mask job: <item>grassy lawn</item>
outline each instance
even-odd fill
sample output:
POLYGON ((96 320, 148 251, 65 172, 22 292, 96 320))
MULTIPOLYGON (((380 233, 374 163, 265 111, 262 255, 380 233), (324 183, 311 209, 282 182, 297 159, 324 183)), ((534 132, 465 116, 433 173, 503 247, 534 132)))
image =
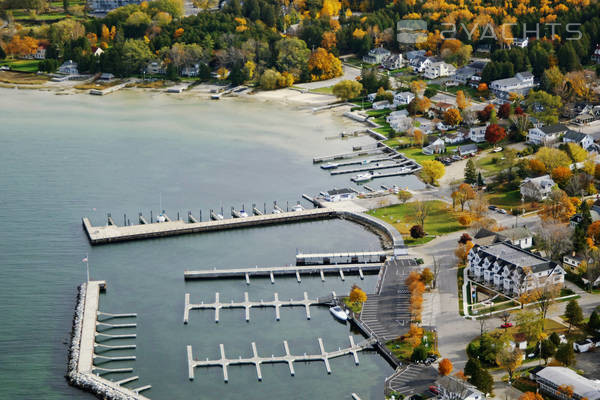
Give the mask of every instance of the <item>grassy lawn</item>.
POLYGON ((415 246, 425 244, 435 239, 435 235, 429 235, 431 236, 426 236, 422 238, 414 239, 413 238, 409 236, 404 238, 404 243, 408 246, 415 246))
MULTIPOLYGON (((430 160, 434 160, 438 156, 437 154, 431 155, 427 155, 422 152, 422 148, 414 147, 415 148, 400 149, 399 152, 404 154, 405 156, 414 160, 419 164, 423 161, 430 160)), ((447 155, 453 154, 452 150, 457 148, 459 146, 457 145, 446 146, 447 155)))
POLYGON ((5 65, 10 66, 11 70, 23 72, 30 72, 34 73, 38 71, 38 65, 40 61, 38 60, 6 60, 1 62, 0 61, 0 65, 5 65))
MULTIPOLYGON (((409 361, 414 349, 410 344, 401 338, 400 338, 389 341, 385 346, 399 359, 403 361, 409 361)), ((428 351, 428 353, 432 353, 436 352, 435 345, 435 333, 431 331, 425 331, 424 335, 427 339, 422 341, 422 345, 424 345, 428 351)))
POLYGON ((407 144, 411 143, 411 141, 409 137, 405 136, 400 136, 384 141, 385 142, 383 143, 391 147, 396 146, 400 144, 407 144))
POLYGON ((519 189, 508 191, 504 191, 500 189, 496 191, 487 195, 488 202, 493 205, 506 209, 509 211, 512 209, 523 208, 525 212, 533 211, 539 207, 539 203, 531 202, 521 202, 521 195, 519 189))
MULTIPOLYGON (((426 218, 424 226, 425 230, 428 235, 441 235, 457 231, 464 228, 456 221, 458 213, 452 210, 450 205, 444 202, 436 200, 426 202, 430 208, 429 216, 426 218)), ((409 236, 410 227, 415 224, 411 217, 414 213, 414 204, 409 202, 405 204, 400 204, 381 208, 368 212, 372 215, 391 224, 403 235, 409 236)))
POLYGON ((482 170, 483 176, 489 176, 494 175, 501 171, 503 167, 501 160, 502 156, 501 153, 492 153, 476 159, 475 164, 476 168, 482 170))
POLYGON ((356 303, 350 302, 349 297, 343 297, 342 300, 343 302, 346 306, 347 307, 355 313, 360 313, 362 309, 362 303, 356 303))
POLYGON ((324 94, 333 95, 332 90, 333 90, 333 86, 328 86, 326 87, 322 87, 314 89, 311 89, 310 92, 313 93, 324 94))

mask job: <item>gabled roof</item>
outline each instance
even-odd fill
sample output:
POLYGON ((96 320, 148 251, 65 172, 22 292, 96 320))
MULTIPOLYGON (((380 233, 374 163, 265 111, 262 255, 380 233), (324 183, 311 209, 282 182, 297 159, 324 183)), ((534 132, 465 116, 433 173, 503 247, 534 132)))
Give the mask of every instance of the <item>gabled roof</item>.
POLYGON ((541 131, 548 135, 550 135, 565 132, 569 130, 564 124, 553 124, 551 125, 547 125, 539 128, 541 131))
POLYGON ((564 139, 565 139, 576 142, 580 142, 585 139, 588 135, 583 133, 572 130, 568 130, 564 137, 564 139))

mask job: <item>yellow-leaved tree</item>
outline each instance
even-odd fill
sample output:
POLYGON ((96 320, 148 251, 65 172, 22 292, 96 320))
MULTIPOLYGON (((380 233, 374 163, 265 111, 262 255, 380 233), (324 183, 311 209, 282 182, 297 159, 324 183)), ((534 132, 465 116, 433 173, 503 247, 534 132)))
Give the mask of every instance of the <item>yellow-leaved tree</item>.
POLYGON ((320 47, 310 55, 308 63, 308 68, 311 75, 311 80, 314 81, 330 79, 342 75, 342 65, 340 60, 335 55, 320 47))

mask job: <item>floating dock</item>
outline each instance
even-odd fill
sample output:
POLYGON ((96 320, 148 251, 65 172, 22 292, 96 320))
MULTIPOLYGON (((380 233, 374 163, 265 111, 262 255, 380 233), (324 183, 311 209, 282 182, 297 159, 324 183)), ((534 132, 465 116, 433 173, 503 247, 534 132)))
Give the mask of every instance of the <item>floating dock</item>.
POLYGON ((362 276, 365 273, 378 273, 384 263, 365 263, 363 264, 325 265, 301 266, 263 267, 228 269, 220 269, 189 271, 184 271, 184 277, 186 280, 195 279, 211 279, 232 278, 236 277, 245 278, 248 284, 250 281, 250 277, 270 277, 273 283, 275 275, 295 275, 298 281, 301 282, 301 274, 319 274, 324 281, 325 274, 338 274, 343 279, 345 273, 355 273, 362 276))
POLYGON ((296 264, 299 266, 312 265, 347 264, 360 266, 361 264, 383 263, 388 256, 392 256, 394 252, 391 250, 382 250, 378 251, 356 252, 321 253, 298 253, 296 256, 296 264))
POLYGON ((328 156, 318 157, 313 158, 313 163, 318 163, 337 160, 341 159, 345 159, 357 157, 370 155, 382 153, 385 149, 377 147, 378 148, 355 151, 344 153, 336 154, 328 156))
POLYGON ((328 374, 331 374, 330 359, 352 354, 355 364, 359 365, 358 352, 372 347, 376 340, 369 338, 355 345, 353 337, 349 335, 350 347, 330 352, 325 351, 323 340, 318 338, 320 350, 320 354, 308 355, 305 353, 302 355, 292 355, 289 348, 287 341, 283 342, 285 355, 280 356, 262 357, 259 356, 255 342, 251 342, 252 356, 247 358, 227 358, 223 344, 219 344, 221 358, 214 360, 194 360, 192 346, 187 345, 188 371, 189 379, 193 380, 195 377, 194 369, 198 367, 209 367, 216 366, 222 368, 224 381, 229 382, 228 370, 228 366, 233 365, 241 365, 246 364, 255 366, 258 380, 262 382, 262 377, 261 364, 272 363, 284 363, 288 364, 291 376, 295 376, 294 362, 298 362, 323 361, 328 374))

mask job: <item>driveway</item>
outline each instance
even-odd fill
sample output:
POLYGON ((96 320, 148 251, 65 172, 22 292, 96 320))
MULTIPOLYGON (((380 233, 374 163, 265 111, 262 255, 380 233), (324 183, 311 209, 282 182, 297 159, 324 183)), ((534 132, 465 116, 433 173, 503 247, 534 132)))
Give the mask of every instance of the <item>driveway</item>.
POLYGON ((346 80, 355 80, 360 74, 361 70, 358 68, 346 65, 343 65, 343 75, 339 77, 327 80, 321 81, 296 84, 293 86, 311 90, 317 89, 319 88, 332 86, 341 81, 346 80))

